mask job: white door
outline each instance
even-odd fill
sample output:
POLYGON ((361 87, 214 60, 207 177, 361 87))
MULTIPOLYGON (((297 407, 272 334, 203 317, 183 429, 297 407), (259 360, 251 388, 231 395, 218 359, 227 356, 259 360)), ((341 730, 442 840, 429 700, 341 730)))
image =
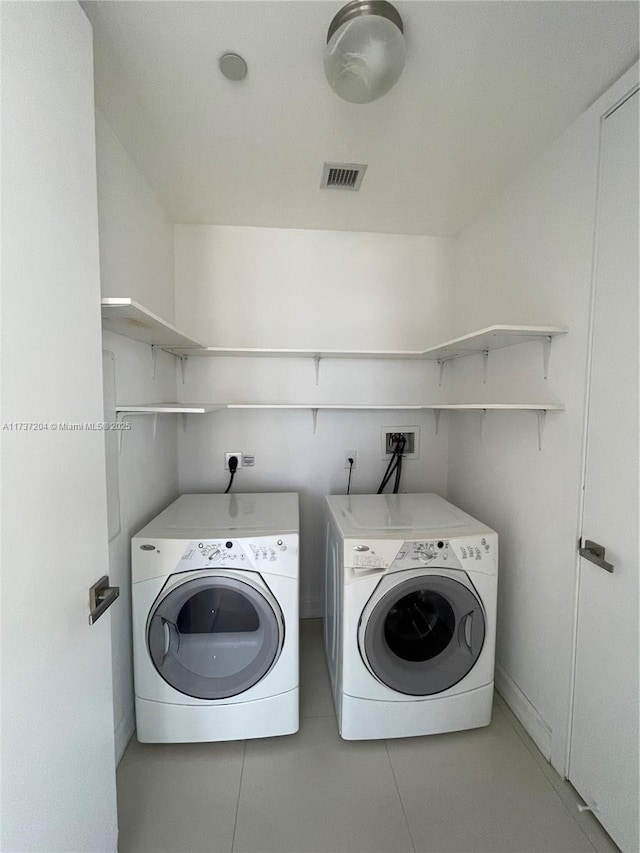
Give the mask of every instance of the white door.
POLYGON ((0 845, 3 851, 114 851, 117 841, 109 611, 93 627, 88 624, 88 588, 108 571, 104 433, 84 425, 103 421, 99 269, 91 27, 79 5, 70 2, 0 3, 2 31, 2 423, 2 554, 2 800, 0 845))
POLYGON ((584 506, 582 537, 605 547, 604 561, 613 565, 613 574, 583 557, 580 562, 577 650, 569 778, 621 849, 630 853, 638 850, 639 755, 638 610, 639 541, 638 523, 638 103, 640 95, 636 92, 603 121, 596 259, 596 274, 584 506))

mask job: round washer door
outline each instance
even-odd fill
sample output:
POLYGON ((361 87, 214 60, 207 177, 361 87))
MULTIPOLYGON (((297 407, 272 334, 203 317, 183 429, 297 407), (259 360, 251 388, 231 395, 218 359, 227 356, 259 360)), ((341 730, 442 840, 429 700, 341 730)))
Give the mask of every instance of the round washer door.
POLYGON ((360 653, 369 669, 383 684, 400 693, 415 696, 427 696, 442 692, 455 685, 469 673, 480 655, 485 635, 485 619, 482 606, 477 596, 469 587, 449 577, 437 575, 418 575, 397 583, 375 602, 375 594, 363 612, 359 630, 360 653))
POLYGON ((208 700, 227 698, 243 693, 262 680, 278 659, 284 640, 284 623, 280 608, 271 594, 249 583, 231 576, 218 575, 186 579, 158 600, 152 609, 147 624, 147 646, 156 671, 171 687, 188 696, 208 700))

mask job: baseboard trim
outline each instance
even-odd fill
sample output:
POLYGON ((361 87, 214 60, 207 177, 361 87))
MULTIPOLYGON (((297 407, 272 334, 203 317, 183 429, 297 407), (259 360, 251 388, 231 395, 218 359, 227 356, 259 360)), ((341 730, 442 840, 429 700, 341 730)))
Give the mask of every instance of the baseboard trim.
POLYGON ((552 730, 534 706, 514 681, 500 665, 496 663, 495 672, 495 686, 506 703, 533 740, 547 761, 551 761, 551 748, 552 730))
POLYGON ((135 731, 135 712, 133 704, 125 713, 116 727, 114 738, 115 744, 115 758, 117 767, 121 760, 128 744, 135 731))

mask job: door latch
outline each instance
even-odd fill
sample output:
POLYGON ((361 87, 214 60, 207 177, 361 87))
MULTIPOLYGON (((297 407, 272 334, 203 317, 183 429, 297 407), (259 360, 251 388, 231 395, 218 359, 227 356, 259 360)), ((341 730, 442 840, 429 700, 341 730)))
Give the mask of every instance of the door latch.
POLYGON ((579 547, 579 552, 580 556, 610 573, 614 573, 614 566, 605 560, 605 547, 598 544, 590 540, 585 540, 584 546, 579 547))

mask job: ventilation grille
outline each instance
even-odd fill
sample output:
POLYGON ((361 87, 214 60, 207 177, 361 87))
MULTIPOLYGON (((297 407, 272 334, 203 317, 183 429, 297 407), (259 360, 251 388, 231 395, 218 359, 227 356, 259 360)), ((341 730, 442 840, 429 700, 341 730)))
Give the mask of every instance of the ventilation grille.
POLYGON ((359 190, 367 165, 361 164, 356 164, 324 163, 321 185, 321 189, 331 189, 355 191, 359 190))

